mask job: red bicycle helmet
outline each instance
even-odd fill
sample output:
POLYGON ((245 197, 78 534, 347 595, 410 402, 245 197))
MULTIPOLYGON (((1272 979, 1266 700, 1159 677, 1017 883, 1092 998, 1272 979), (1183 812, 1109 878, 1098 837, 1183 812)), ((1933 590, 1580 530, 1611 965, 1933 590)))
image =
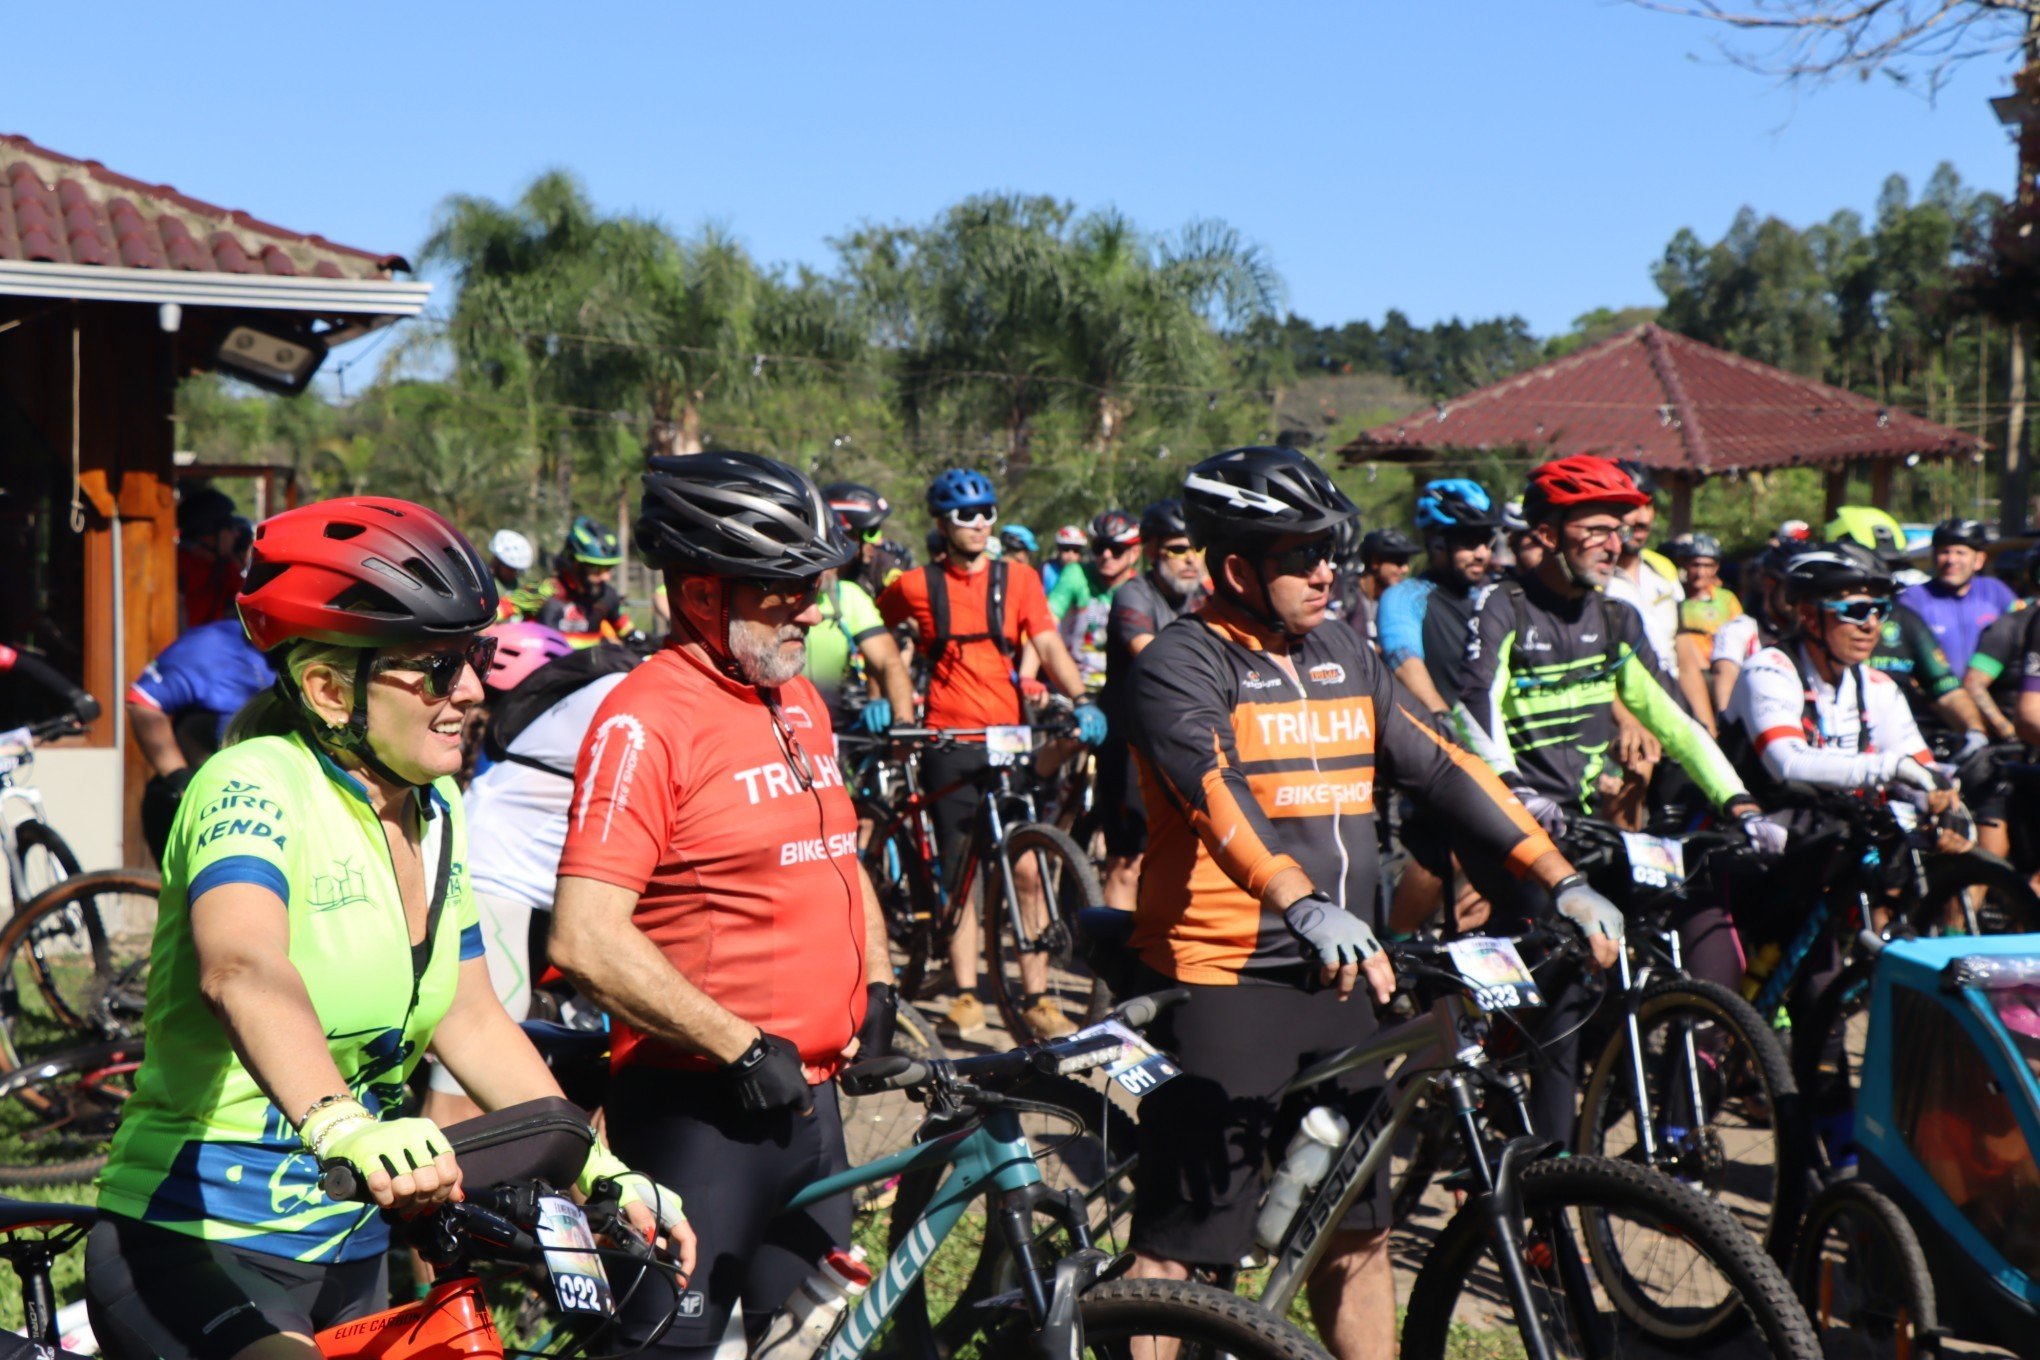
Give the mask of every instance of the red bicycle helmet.
POLYGON ((256 527, 250 569, 236 602, 245 631, 257 649, 266 652, 292 641, 305 640, 369 649, 472 634, 494 623, 498 596, 493 577, 474 547, 446 519, 419 504, 383 497, 345 497, 310 504, 271 517, 256 527))
POLYGON ((1532 471, 1523 499, 1524 514, 1534 524, 1551 511, 1586 505, 1615 505, 1634 508, 1648 503, 1649 497, 1639 489, 1628 473, 1611 460, 1593 455, 1575 455, 1543 463, 1532 471))

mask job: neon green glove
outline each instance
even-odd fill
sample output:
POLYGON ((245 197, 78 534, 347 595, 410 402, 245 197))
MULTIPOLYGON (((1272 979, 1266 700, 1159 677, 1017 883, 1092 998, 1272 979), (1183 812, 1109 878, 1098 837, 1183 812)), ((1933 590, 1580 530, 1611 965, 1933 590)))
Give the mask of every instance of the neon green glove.
POLYGON ((450 1149, 444 1135, 433 1121, 423 1118, 407 1118, 395 1120, 343 1119, 321 1128, 311 1143, 319 1161, 338 1160, 349 1162, 366 1178, 380 1168, 393 1178, 427 1166, 450 1149))
POLYGON ((629 1179, 642 1180, 598 1138, 592 1144, 574 1188, 584 1200, 593 1198, 598 1180, 607 1179, 616 1182, 618 1189, 618 1203, 625 1204, 644 1198, 625 1182, 629 1179))

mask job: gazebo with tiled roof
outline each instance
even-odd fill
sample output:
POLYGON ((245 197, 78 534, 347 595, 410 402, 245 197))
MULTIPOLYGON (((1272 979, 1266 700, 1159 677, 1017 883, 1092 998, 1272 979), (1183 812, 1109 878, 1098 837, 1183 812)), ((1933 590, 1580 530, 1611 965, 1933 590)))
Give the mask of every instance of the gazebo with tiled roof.
MULTIPOLYGON (((11 135, 0 135, 0 578, 0 644, 37 650, 99 699, 104 715, 81 743, 40 753, 37 774, 54 819, 90 864, 146 862, 131 812, 147 769, 123 739, 122 696, 138 671, 177 636, 175 394, 180 377, 215 368, 286 390, 301 390, 329 349, 423 310, 431 285, 408 279, 404 259, 293 230, 11 135)), ((0 729, 33 716, 39 697, 0 677, 0 729)), ((267 507, 238 487, 244 512, 267 507)))
POLYGON ((1562 358, 1361 433, 1337 452, 1346 462, 1425 461, 1451 450, 1511 450, 1536 459, 1586 453, 1636 460, 1655 471, 1673 492, 1673 530, 1689 528, 1692 488, 1709 476, 1800 466, 1826 470, 1830 502, 1840 503, 1850 469, 1865 464, 1871 469, 1874 500, 1888 501, 1890 469, 1909 460, 1980 456, 1985 444, 1975 436, 1882 405, 1874 400, 1718 349, 1648 323, 1562 358))

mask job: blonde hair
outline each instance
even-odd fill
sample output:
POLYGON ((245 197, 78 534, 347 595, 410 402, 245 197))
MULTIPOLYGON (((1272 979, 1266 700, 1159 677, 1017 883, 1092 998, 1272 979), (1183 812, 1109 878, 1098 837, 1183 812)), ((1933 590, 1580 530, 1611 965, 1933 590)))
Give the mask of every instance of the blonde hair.
POLYGON ((299 733, 319 741, 323 724, 312 714, 302 698, 302 679, 311 666, 322 663, 332 668, 351 687, 361 649, 344 645, 303 641, 286 645, 284 657, 270 656, 291 696, 287 698, 276 685, 259 693, 236 712, 227 729, 223 746, 255 738, 299 733))

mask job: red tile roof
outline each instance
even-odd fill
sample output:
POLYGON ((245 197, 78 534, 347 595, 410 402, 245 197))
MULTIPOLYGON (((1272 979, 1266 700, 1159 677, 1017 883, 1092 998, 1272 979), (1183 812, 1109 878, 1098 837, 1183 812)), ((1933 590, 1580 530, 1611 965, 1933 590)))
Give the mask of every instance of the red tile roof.
POLYGON ((0 134, 0 260, 208 272, 357 279, 388 278, 392 270, 410 268, 401 256, 376 254, 275 226, 242 212, 191 198, 166 185, 152 185, 109 170, 98 162, 56 153, 18 135, 0 134))
POLYGON ((1362 433, 1338 451, 1350 463, 1446 449, 1516 449, 1552 457, 1586 452, 1639 460, 1650 467, 1709 475, 1739 469, 1836 464, 1849 460, 1969 454, 1984 446, 1977 437, 1880 405, 1874 400, 1740 357, 1653 325, 1644 325, 1555 361, 1362 433))

